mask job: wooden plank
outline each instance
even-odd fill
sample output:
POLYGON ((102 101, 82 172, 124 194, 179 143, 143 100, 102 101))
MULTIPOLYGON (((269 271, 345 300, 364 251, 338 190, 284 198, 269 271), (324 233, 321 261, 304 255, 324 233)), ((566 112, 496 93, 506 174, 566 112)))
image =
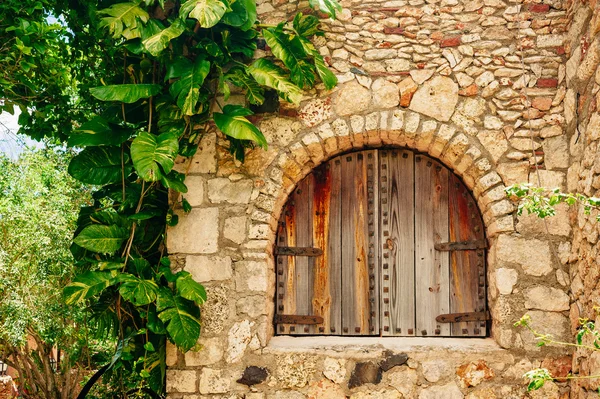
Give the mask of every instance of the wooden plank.
POLYGON ((448 241, 448 169, 432 159, 421 155, 415 155, 415 255, 416 259, 415 270, 416 316, 416 335, 423 336, 450 336, 450 325, 437 323, 435 317, 440 314, 449 313, 449 253, 436 251, 434 247, 435 243, 448 241))
MULTIPOLYGON (((319 334, 329 334, 333 324, 335 330, 339 331, 340 325, 339 298, 341 286, 332 287, 332 276, 338 275, 334 284, 342 284, 339 276, 341 266, 332 264, 331 259, 332 251, 340 255, 341 249, 341 237, 331 236, 331 203, 333 195, 339 195, 339 188, 337 194, 332 193, 332 179, 330 161, 320 166, 314 170, 312 205, 313 212, 312 221, 313 245, 319 248, 323 248, 321 256, 312 260, 314 271, 312 306, 312 314, 321 316, 322 321, 314 333, 319 334), (332 311, 336 305, 339 309, 336 315, 332 321, 332 311), (332 295, 332 288, 336 291, 332 295)), ((335 215, 335 219, 339 225, 339 216, 335 215)), ((333 229, 339 234, 339 227, 333 229)), ((339 258, 335 254, 333 258, 339 258)), ((339 177, 337 183, 339 187, 339 177)))
POLYGON ((373 290, 377 290, 378 275, 375 258, 376 254, 374 240, 376 236, 377 222, 377 211, 369 215, 369 200, 374 201, 370 206, 375 206, 376 181, 377 165, 376 161, 377 153, 373 151, 363 151, 363 152, 348 154, 341 157, 342 169, 341 191, 342 199, 342 301, 342 335, 361 335, 378 334, 378 313, 375 298, 378 291, 373 291, 370 298, 369 288, 371 283, 373 290), (373 267, 369 269, 369 260, 373 261, 373 267), (369 189, 369 178, 374 178, 369 189), (374 245, 370 254, 369 250, 369 244, 374 245), (371 199, 367 199, 371 188, 371 199))
MULTIPOLYGON (((450 313, 486 312, 485 292, 485 251, 480 248, 473 248, 479 250, 455 251, 450 253, 450 313)), ((450 241, 474 241, 485 242, 483 225, 481 215, 476 204, 468 190, 456 175, 449 176, 449 229, 450 241)), ((451 325, 451 332, 453 336, 486 336, 486 321, 465 321, 456 322, 451 325)))
POLYGON ((307 247, 295 247, 277 246, 275 249, 275 255, 302 256, 314 257, 323 255, 323 250, 319 248, 307 247))
POLYGON ((324 320, 322 316, 308 315, 298 315, 277 314, 275 317, 275 323, 283 324, 281 323, 290 324, 297 324, 312 325, 323 324, 324 320))
POLYGON ((380 245, 383 254, 381 271, 382 297, 381 305, 383 322, 382 335, 411 336, 415 334, 415 299, 414 226, 414 153, 407 150, 380 151, 380 245))
POLYGON ((329 293, 331 300, 329 312, 329 317, 324 324, 324 334, 341 334, 342 328, 342 298, 343 294, 342 289, 342 238, 341 234, 342 214, 342 203, 341 190, 342 168, 341 159, 338 157, 328 162, 329 169, 330 187, 329 222, 329 228, 327 244, 323 247, 326 251, 326 257, 329 270, 329 293))
MULTIPOLYGON (((311 173, 302 180, 298 185, 294 193, 293 199, 295 203, 296 213, 296 247, 314 247, 312 238, 312 197, 314 182, 314 175, 311 173)), ((296 257, 296 308, 296 312, 288 314, 311 315, 312 313, 313 280, 314 276, 313 263, 313 258, 303 257, 296 257)), ((298 335, 309 334, 313 334, 315 329, 312 325, 297 325, 294 333, 298 335)))
MULTIPOLYGON (((295 257, 283 256, 277 256, 278 270, 278 278, 277 297, 279 302, 277 310, 277 314, 288 313, 292 314, 296 312, 296 266, 295 257)), ((293 199, 286 204, 281 218, 280 229, 277 240, 279 245, 290 245, 294 246, 296 242, 296 212, 293 199)), ((278 333, 284 334, 293 332, 289 329, 296 326, 280 324, 277 328, 278 333)))
POLYGON ((434 247, 438 251, 461 251, 481 249, 485 249, 489 246, 486 240, 472 240, 470 241, 462 241, 452 242, 436 243, 434 247))
POLYGON ((453 323, 473 321, 484 321, 492 319, 490 313, 486 311, 487 312, 477 312, 459 313, 455 313, 439 315, 436 317, 436 321, 440 323, 453 323))

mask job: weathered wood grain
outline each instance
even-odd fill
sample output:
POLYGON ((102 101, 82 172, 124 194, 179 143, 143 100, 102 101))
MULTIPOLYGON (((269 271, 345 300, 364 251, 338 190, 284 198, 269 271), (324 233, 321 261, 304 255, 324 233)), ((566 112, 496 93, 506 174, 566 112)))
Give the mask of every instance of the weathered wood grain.
MULTIPOLYGON (((451 251, 450 256, 450 313, 485 312, 485 307, 480 306, 479 289, 480 269, 484 261, 483 257, 478 255, 484 251, 473 250, 451 251)), ((483 227, 479 210, 467 189, 459 178, 452 174, 449 177, 449 236, 451 241, 485 242, 483 234, 483 227)), ((453 336, 486 336, 485 321, 463 321, 451 324, 451 332, 453 336)), ((485 298, 480 302, 485 304, 485 298)))
POLYGON ((402 150, 380 151, 380 245, 383 255, 381 259, 382 265, 382 299, 381 303, 383 326, 382 335, 411 336, 415 334, 415 277, 414 246, 415 242, 414 227, 414 159, 412 151, 402 150))
POLYGON ((435 321, 435 317, 440 314, 449 313, 449 253, 436 251, 434 247, 435 243, 448 241, 448 170, 432 159, 418 154, 415 158, 415 210, 416 270, 415 274, 416 302, 416 322, 417 328, 416 335, 423 336, 450 336, 450 329, 447 324, 441 325, 435 321))

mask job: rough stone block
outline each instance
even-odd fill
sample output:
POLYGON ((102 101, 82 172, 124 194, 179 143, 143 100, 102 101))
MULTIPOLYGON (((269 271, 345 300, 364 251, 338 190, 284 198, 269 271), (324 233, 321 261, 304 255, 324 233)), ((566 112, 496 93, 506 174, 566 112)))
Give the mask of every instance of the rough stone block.
POLYGON ((224 351, 222 339, 217 337, 213 338, 207 338, 201 337, 198 341, 201 347, 198 351, 188 351, 185 355, 185 365, 188 367, 193 367, 211 365, 220 361, 223 357, 224 351))
POLYGON ((553 271, 550 247, 548 242, 536 239, 528 239, 506 235, 500 235, 497 240, 496 245, 496 258, 498 267, 509 266, 515 264, 520 266, 526 274, 534 276, 541 276, 546 275, 553 271))
POLYGON ((192 393, 196 392, 196 379, 197 379, 195 370, 167 370, 167 378, 166 389, 168 393, 192 393))
POLYGON ((268 268, 266 262, 252 261, 235 262, 235 271, 236 291, 244 291, 248 290, 253 291, 266 291, 268 287, 268 268))
POLYGON ((172 254, 180 253, 199 254, 205 254, 217 252, 218 246, 218 230, 219 226, 218 217, 219 212, 218 208, 194 208, 188 215, 178 210, 176 213, 179 217, 179 223, 175 226, 168 229, 167 240, 167 246, 172 254))
POLYGON ((534 309, 550 311, 565 311, 570 309, 569 296, 562 290, 550 287, 542 286, 537 286, 535 287, 529 288, 524 291, 525 303, 525 307, 528 309, 534 309))
POLYGON ((213 203, 218 203, 225 202, 233 204, 245 204, 249 203, 253 187, 253 183, 250 179, 245 179, 237 181, 232 181, 226 178, 216 178, 208 181, 208 194, 209 200, 213 203))
POLYGON ((246 228, 247 218, 244 216, 238 216, 225 219, 223 234, 224 238, 230 240, 236 244, 240 244, 244 242, 247 236, 247 226, 246 228))
POLYGON ((199 282, 205 282, 217 280, 226 280, 232 277, 231 257, 227 256, 190 256, 192 255, 186 257, 186 264, 184 270, 190 272, 195 280, 199 282))
POLYGON ((368 383, 375 384, 381 383, 382 375, 382 371, 379 365, 372 362, 366 362, 362 363, 357 363, 351 375, 347 386, 351 389, 368 383))
POLYGON ((224 374, 222 370, 211 369, 206 367, 202 369, 201 373, 199 386, 199 390, 201 394, 206 394, 225 393, 229 392, 231 380, 223 375, 224 374))

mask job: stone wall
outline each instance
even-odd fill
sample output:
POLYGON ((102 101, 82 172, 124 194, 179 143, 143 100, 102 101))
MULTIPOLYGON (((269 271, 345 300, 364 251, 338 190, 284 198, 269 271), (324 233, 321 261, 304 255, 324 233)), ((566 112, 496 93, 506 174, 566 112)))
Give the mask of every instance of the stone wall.
MULTIPOLYGON (((315 43, 341 81, 332 92, 318 86, 296 107, 282 104, 278 114, 262 114, 257 121, 269 141, 269 150, 251 150, 243 166, 231 158, 225 140, 214 134, 204 136, 199 153, 190 161, 181 161, 176 168, 188 172, 188 200, 193 208, 168 234, 168 248, 175 262, 207 286, 209 299, 203 310, 202 351, 183 354, 169 348, 167 387, 171 398, 417 398, 520 398, 526 395, 521 373, 541 365, 566 374, 571 363, 558 348, 537 348, 531 334, 511 326, 527 312, 538 330, 569 340, 570 277, 567 264, 570 259, 572 230, 568 210, 560 208, 558 216, 549 221, 547 234, 543 223, 532 217, 516 217, 514 204, 505 198, 505 186, 528 181, 565 189, 575 138, 565 123, 566 68, 563 42, 569 19, 561 1, 524 4, 499 0, 361 1, 343 1, 344 9, 337 21, 322 20, 326 35, 315 43), (273 324, 275 278, 272 251, 279 212, 296 184, 318 164, 345 151, 382 146, 409 147, 439 159, 456 173, 473 192, 484 217, 490 248, 488 255, 488 301, 492 316, 491 338, 479 340, 314 337, 274 337, 273 324)), ((281 21, 308 4, 275 0, 258 5, 265 23, 281 21)), ((559 398, 567 387, 549 383, 544 392, 530 395, 541 398, 559 398)), ((256 57, 266 56, 268 50, 258 50, 256 57)), ((244 101, 234 94, 231 101, 244 101)))
MULTIPOLYGON (((600 182, 600 163, 598 159, 600 131, 599 97, 600 83, 600 40, 597 35, 600 30, 600 10, 595 1, 585 2, 571 0, 567 5, 569 25, 564 46, 569 56, 566 66, 566 77, 567 91, 565 99, 565 115, 567 131, 571 139, 571 152, 572 162, 568 172, 568 190, 591 196, 599 196, 600 182)), ((600 288, 599 284, 600 268, 598 256, 598 236, 597 211, 587 215, 580 208, 574 215, 574 229, 571 259, 571 288, 573 300, 570 315, 572 332, 578 327, 580 318, 587 318, 596 321, 597 311, 593 308, 600 305, 599 296, 600 288)), ((600 353, 593 354, 585 350, 578 350, 574 356, 573 369, 583 375, 600 375, 600 353)), ((600 383, 598 379, 574 381, 572 385, 572 397, 577 398, 595 397, 600 383)))

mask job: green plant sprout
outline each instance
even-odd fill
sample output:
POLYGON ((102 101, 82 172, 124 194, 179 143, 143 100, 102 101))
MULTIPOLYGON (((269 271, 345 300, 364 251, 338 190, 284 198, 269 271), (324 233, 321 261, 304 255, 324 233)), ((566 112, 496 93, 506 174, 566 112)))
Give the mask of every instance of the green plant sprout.
MULTIPOLYGON (((580 326, 576 335, 576 343, 561 341, 556 339, 550 334, 544 334, 537 331, 531 326, 531 319, 529 315, 523 315, 520 320, 514 323, 514 327, 521 327, 526 329, 532 333, 539 347, 547 345, 555 345, 569 347, 573 347, 595 351, 600 351, 600 331, 595 329, 595 323, 585 318, 580 318, 579 321, 580 326), (591 343, 584 343, 584 337, 588 336, 592 339, 591 343)), ((562 377, 554 377, 547 368, 539 368, 527 372, 522 376, 529 380, 527 391, 537 390, 543 387, 546 381, 577 379, 589 379, 600 378, 600 375, 581 376, 577 376, 570 373, 566 376, 562 377)), ((600 308, 595 307, 596 314, 600 313, 600 308)), ((600 388, 598 388, 598 393, 600 397, 600 388)))
MULTIPOLYGON (((517 215, 522 215, 523 211, 527 211, 527 215, 534 214, 543 219, 552 216, 556 214, 555 206, 561 203, 565 203, 570 206, 578 204, 582 205, 585 214, 590 214, 592 210, 600 210, 600 198, 594 197, 588 197, 582 194, 565 193, 561 192, 559 188, 550 189, 542 187, 536 187, 530 184, 516 184, 506 188, 505 191, 509 198, 516 198, 520 200, 517 210, 517 215)), ((600 220, 600 213, 595 219, 600 220)))

